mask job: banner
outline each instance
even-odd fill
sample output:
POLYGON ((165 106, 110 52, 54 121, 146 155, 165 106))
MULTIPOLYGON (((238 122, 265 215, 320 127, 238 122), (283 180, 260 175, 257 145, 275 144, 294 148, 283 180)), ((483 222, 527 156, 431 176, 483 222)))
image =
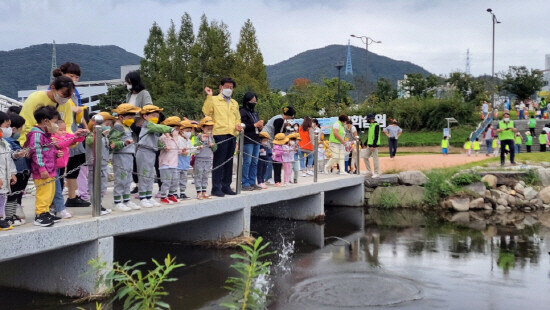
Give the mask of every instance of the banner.
MULTIPOLYGON (((361 116, 356 115, 352 116, 349 116, 350 120, 352 121, 354 126, 356 126, 359 132, 364 131, 369 128, 369 124, 366 116, 361 116)), ((317 118, 321 127, 322 132, 326 135, 330 134, 330 130, 332 126, 338 119, 338 117, 332 117, 328 118, 317 118)), ((386 127, 386 114, 375 114, 375 121, 379 123, 382 128, 386 127)), ((295 119, 294 122, 301 125, 304 119, 295 119)))

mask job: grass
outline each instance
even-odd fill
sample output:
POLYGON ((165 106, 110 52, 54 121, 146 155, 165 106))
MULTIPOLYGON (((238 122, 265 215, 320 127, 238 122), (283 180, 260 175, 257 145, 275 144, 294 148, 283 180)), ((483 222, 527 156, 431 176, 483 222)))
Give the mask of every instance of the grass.
POLYGON ((379 200, 378 198, 378 203, 382 208, 387 209, 391 209, 395 208, 399 206, 399 201, 395 193, 389 189, 385 188, 380 195, 379 200))
MULTIPOLYGON (((410 131, 404 130, 399 139, 399 146, 439 146, 443 137, 443 128, 439 131, 410 131)), ((450 141, 451 146, 462 147, 464 142, 475 129, 475 126, 467 125, 469 126, 460 126, 452 127, 451 130, 452 137, 450 141)), ((385 135, 381 137, 381 146, 388 146, 388 140, 385 135)), ((361 133, 361 141, 365 141, 367 138, 367 133, 361 133)))

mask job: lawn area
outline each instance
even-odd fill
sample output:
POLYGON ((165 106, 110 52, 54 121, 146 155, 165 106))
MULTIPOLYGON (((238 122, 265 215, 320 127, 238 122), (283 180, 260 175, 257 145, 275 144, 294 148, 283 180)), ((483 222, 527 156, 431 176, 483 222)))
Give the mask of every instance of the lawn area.
MULTIPOLYGON (((404 130, 398 142, 399 146, 440 146, 443 135, 443 129, 440 131, 420 131, 412 132, 404 130)), ((452 137, 450 141, 451 146, 462 147, 465 141, 469 136, 471 132, 475 130, 475 126, 457 126, 451 128, 451 133, 452 137)), ((382 146, 388 146, 388 138, 383 134, 381 141, 382 146)), ((361 141, 365 141, 368 135, 364 132, 361 136, 361 141)))

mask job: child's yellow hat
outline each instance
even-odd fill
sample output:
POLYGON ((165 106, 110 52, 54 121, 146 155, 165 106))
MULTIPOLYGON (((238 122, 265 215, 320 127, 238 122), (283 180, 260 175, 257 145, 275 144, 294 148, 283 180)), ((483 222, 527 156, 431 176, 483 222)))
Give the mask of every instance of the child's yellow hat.
POLYGON ((171 117, 166 118, 161 124, 169 126, 180 126, 181 120, 179 117, 175 116, 171 116, 171 117))
POLYGON ((163 108, 160 108, 154 105, 146 105, 141 109, 140 114, 145 115, 143 114, 148 114, 156 112, 162 112, 163 110, 163 108))

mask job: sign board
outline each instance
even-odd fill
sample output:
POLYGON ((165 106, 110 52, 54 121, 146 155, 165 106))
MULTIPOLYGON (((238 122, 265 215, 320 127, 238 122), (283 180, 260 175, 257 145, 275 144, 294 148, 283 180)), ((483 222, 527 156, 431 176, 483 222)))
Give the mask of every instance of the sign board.
POLYGON ((451 137, 450 136, 450 128, 444 128, 443 131, 443 136, 451 137))
MULTIPOLYGON (((348 117, 352 120, 354 126, 358 127, 358 131, 363 131, 369 128, 369 124, 366 116, 361 116, 356 115, 348 117)), ((330 134, 330 130, 332 126, 338 119, 337 117, 332 117, 328 118, 317 118, 321 127, 322 132, 326 135, 330 134)), ((375 114, 375 121, 379 123, 382 128, 386 127, 386 114, 375 114)), ((304 119, 295 119, 294 122, 301 125, 304 119)))

